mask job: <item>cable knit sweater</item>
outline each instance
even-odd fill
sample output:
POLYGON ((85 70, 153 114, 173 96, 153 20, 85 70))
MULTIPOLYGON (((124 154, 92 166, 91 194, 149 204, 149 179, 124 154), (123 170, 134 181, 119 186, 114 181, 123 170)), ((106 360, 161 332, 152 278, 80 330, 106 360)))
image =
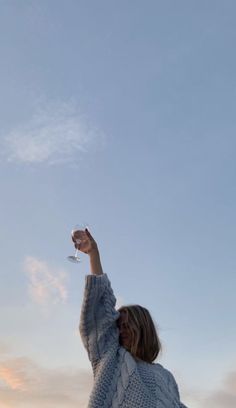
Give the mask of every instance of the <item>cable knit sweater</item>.
POLYGON ((115 308, 116 300, 109 280, 107 274, 97 275, 90 274, 85 277, 86 282, 85 284, 84 297, 81 312, 79 328, 81 337, 88 354, 92 367, 94 379, 93 389, 90 396, 88 408, 187 408, 180 401, 178 387, 172 374, 161 365, 157 363, 153 364, 147 363, 143 361, 136 361, 130 353, 119 344, 119 331, 116 322, 120 314, 115 308))

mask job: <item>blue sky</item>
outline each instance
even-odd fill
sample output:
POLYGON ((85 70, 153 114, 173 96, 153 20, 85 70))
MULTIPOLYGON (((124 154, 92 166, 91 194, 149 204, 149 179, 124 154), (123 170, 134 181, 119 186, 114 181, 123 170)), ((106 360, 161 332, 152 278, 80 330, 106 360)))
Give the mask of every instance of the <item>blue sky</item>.
POLYGON ((163 345, 163 352, 160 362, 174 373, 184 402, 194 408, 232 408, 236 403, 235 240, 235 171, 236 128, 235 115, 236 67, 235 48, 235 1, 200 1, 56 1, 0 1, 0 79, 1 89, 0 108, 1 232, 0 313, 1 323, 0 346, 0 408, 18 408, 85 407, 92 384, 91 368, 77 330, 83 293, 85 275, 89 272, 89 261, 84 255, 79 266, 67 263, 66 256, 73 253, 69 232, 76 223, 89 223, 91 231, 99 245, 104 269, 110 279, 119 304, 138 303, 149 309, 158 326, 163 345))

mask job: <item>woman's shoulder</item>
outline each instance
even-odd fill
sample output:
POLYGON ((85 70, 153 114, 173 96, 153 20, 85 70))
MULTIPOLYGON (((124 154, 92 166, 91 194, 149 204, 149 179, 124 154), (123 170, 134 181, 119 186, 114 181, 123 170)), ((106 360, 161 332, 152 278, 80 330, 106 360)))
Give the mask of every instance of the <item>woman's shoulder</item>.
POLYGON ((159 363, 149 363, 142 360, 136 362, 138 363, 136 364, 144 366, 151 369, 155 372, 162 376, 162 377, 166 379, 167 383, 171 382, 174 383, 176 382, 174 376, 171 371, 159 363))
POLYGON ((156 370, 159 370, 169 389, 171 389, 177 396, 179 399, 179 389, 177 383, 173 374, 170 370, 162 366, 161 364, 157 363, 155 365, 156 370))
POLYGON ((170 378, 170 379, 175 381, 175 379, 173 373, 168 369, 159 363, 153 363, 152 365, 154 366, 156 370, 158 370, 164 374, 165 376, 170 378))

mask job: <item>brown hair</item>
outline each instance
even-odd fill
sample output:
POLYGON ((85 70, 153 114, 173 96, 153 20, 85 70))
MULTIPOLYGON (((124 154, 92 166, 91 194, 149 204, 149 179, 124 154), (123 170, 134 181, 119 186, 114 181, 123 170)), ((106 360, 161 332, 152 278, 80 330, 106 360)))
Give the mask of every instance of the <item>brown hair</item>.
POLYGON ((125 312, 127 317, 127 326, 129 330, 131 336, 131 340, 130 353, 138 360, 142 360, 151 363, 156 359, 161 349, 161 343, 157 333, 156 327, 150 314, 147 309, 139 305, 127 305, 119 308, 118 311, 121 312, 125 312))

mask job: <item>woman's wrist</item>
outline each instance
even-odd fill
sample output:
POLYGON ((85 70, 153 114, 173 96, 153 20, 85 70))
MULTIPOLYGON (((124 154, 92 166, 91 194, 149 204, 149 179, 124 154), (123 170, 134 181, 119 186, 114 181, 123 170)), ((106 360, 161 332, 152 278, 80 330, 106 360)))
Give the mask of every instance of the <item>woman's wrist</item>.
POLYGON ((100 255, 97 247, 95 247, 89 252, 90 260, 90 265, 91 273, 94 275, 102 275, 103 273, 102 265, 101 264, 100 255))
POLYGON ((97 245, 94 245, 88 253, 88 254, 90 257, 94 257, 99 256, 99 251, 97 245))

